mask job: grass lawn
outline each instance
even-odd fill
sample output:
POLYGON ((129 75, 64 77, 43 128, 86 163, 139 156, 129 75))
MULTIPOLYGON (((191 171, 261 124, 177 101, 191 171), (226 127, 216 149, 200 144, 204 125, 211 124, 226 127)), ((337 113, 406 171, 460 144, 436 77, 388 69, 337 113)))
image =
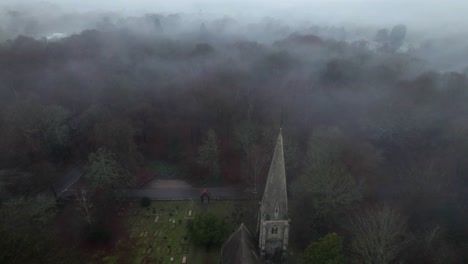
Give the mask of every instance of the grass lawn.
POLYGON ((227 224, 230 231, 234 231, 242 221, 255 233, 256 201, 213 201, 208 205, 202 205, 198 199, 194 201, 153 201, 149 207, 143 209, 138 202, 130 203, 120 210, 119 217, 123 217, 128 235, 117 243, 115 251, 98 256, 96 263, 156 263, 160 264, 171 263, 181 263, 184 256, 186 257, 186 263, 206 264, 211 263, 219 263, 220 247, 214 247, 208 250, 195 244, 189 236, 187 225, 195 215, 207 212, 213 213, 223 218, 227 224))

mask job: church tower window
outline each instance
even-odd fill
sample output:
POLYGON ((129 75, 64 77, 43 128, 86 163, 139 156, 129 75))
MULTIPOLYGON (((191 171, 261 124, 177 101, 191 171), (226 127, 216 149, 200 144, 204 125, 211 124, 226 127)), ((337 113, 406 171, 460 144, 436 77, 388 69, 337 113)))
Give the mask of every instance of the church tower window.
POLYGON ((272 226, 271 233, 272 234, 278 234, 278 228, 279 227, 275 226, 273 228, 272 226))

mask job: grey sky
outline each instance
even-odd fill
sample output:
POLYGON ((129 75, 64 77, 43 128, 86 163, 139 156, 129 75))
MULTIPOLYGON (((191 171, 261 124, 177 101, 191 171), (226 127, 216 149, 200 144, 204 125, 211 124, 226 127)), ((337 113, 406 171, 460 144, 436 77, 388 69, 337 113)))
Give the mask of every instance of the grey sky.
POLYGON ((89 11, 112 11, 132 14, 146 12, 176 12, 226 15, 237 17, 259 18, 267 16, 271 16, 288 21, 307 21, 331 24, 346 24, 382 26, 400 23, 405 23, 411 26, 425 29, 435 27, 439 30, 463 30, 468 27, 468 20, 465 14, 468 9, 468 0, 462 0, 45 0, 0 0, 0 3, 11 5, 27 5, 33 7, 41 3, 47 2, 55 4, 66 10, 73 10, 82 12, 89 11))

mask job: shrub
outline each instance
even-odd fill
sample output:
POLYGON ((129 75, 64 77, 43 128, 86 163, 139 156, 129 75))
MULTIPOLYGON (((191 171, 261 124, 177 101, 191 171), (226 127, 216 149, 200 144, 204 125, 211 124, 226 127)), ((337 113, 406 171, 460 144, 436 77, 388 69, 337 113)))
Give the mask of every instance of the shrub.
POLYGON ((194 218, 193 222, 189 223, 189 230, 194 239, 197 243, 205 246, 208 248, 213 245, 217 245, 222 243, 226 238, 228 234, 228 230, 226 225, 222 219, 211 213, 207 213, 205 214, 198 215, 194 218))
POLYGON ((150 198, 149 198, 145 196, 143 197, 142 197, 140 201, 140 205, 143 207, 148 207, 150 206, 151 202, 150 198))
POLYGON ((87 228, 87 236, 86 238, 87 242, 92 243, 102 243, 106 244, 107 243, 111 240, 112 236, 112 230, 110 229, 106 226, 102 224, 96 224, 87 228))
POLYGON ((319 241, 313 242, 307 247, 304 253, 304 263, 327 264, 344 264, 344 256, 342 253, 342 247, 343 239, 335 233, 330 233, 320 239, 319 241))

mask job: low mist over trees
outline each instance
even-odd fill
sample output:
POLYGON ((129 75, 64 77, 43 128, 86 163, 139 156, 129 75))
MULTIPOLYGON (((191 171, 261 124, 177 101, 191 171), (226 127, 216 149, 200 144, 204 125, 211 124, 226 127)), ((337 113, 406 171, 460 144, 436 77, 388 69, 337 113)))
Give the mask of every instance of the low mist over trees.
MULTIPOLYGON (((431 51, 430 45, 408 53, 399 51, 410 36, 405 24, 371 33, 383 48, 372 49, 367 46, 375 43, 367 40, 363 45, 325 37, 325 33, 347 35, 344 28, 311 27, 300 32, 270 19, 242 29, 246 34, 229 31, 235 21, 227 20, 184 27, 184 18, 178 15, 151 16, 140 18, 102 20, 98 29, 91 29, 52 41, 22 35, 0 44, 0 196, 2 250, 0 263, 29 263, 36 258, 45 263, 69 263, 62 259, 54 260, 50 254, 60 242, 54 232, 53 219, 60 226, 67 226, 63 240, 70 244, 70 255, 86 255, 89 245, 106 245, 113 237, 109 223, 114 221, 117 195, 113 192, 132 187, 154 177, 168 176, 148 174, 148 167, 155 164, 174 175, 183 174, 187 182, 238 185, 261 193, 278 131, 282 126, 291 220, 291 245, 308 261, 374 263, 466 263, 468 259, 468 228, 467 224, 468 174, 468 80, 466 74, 457 72, 439 72, 436 67, 412 55, 431 51), (49 200, 35 199, 38 194, 50 192, 51 185, 69 169, 79 165, 85 167, 84 185, 87 192, 78 193, 73 209, 50 206, 49 200), (323 252, 323 258, 313 252, 323 252), (46 232, 46 239, 39 239, 46 232)), ((226 237, 224 221, 205 214, 195 219, 191 230, 195 239, 206 246, 218 244, 226 237)))

